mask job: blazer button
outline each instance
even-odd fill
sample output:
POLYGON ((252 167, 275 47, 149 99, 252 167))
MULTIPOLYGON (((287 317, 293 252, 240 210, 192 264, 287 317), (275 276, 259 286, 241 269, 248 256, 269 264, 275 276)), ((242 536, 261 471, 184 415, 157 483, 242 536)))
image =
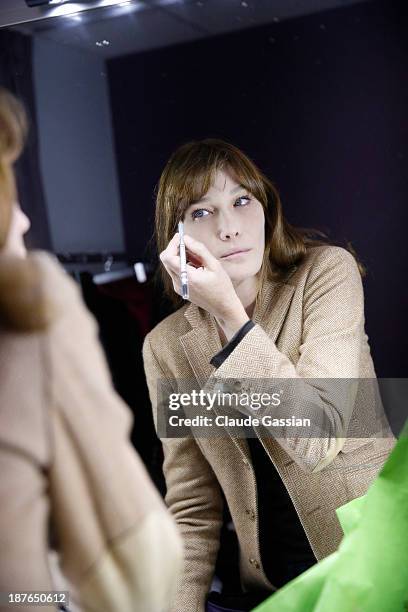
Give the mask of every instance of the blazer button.
POLYGON ((249 561, 249 563, 255 567, 257 569, 261 568, 259 563, 256 559, 252 558, 250 558, 249 561))
POLYGON ((217 380, 213 386, 213 387, 212 391, 216 393, 217 392, 224 393, 225 389, 225 385, 221 380, 217 380))

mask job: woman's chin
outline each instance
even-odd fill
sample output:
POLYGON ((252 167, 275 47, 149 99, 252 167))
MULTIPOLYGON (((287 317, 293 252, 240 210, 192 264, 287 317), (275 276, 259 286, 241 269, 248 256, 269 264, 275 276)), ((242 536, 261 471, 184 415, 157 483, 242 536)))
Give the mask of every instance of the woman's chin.
POLYGON ((243 281, 247 280, 251 278, 254 278, 259 270, 259 267, 253 266, 241 266, 237 267, 233 266, 228 266, 224 265, 224 268, 233 283, 239 283, 243 281))

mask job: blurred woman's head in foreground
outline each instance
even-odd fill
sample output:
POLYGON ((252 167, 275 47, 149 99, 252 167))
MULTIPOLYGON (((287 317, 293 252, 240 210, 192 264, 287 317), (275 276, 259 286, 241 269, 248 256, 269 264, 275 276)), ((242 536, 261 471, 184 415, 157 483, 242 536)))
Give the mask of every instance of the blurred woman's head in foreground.
POLYGON ((0 87, 0 252, 23 257, 26 253, 23 237, 30 227, 30 222, 28 218, 23 212, 18 202, 15 179, 13 169, 13 164, 19 156, 23 147, 27 131, 27 123, 26 116, 23 106, 14 96, 0 87))
POLYGON ((20 331, 33 331, 45 329, 48 325, 53 314, 53 305, 43 289, 41 278, 34 260, 28 259, 23 237, 30 226, 30 222, 19 206, 13 166, 23 148, 27 132, 27 122, 25 110, 20 102, 6 90, 0 88, 0 327, 20 331))

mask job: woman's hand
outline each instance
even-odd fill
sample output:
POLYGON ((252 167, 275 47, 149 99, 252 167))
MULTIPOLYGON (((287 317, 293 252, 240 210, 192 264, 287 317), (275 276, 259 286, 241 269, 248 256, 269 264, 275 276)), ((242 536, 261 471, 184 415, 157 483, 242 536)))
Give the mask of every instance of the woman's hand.
MULTIPOLYGON (((184 239, 187 252, 187 258, 195 264, 202 267, 196 267, 189 262, 186 267, 189 287, 189 296, 191 301, 211 314, 218 320, 226 335, 231 337, 249 318, 243 306, 236 293, 230 278, 219 261, 212 255, 204 244, 194 239, 190 235, 185 235, 184 239)), ((165 250, 160 253, 160 258, 167 271, 172 278, 174 291, 182 296, 180 276, 179 233, 175 233, 165 250)))

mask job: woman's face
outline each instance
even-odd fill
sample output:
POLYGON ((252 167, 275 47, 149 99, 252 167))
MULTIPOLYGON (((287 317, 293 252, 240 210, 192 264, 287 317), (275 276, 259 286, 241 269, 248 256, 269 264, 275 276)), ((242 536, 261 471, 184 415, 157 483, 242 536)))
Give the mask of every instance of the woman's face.
POLYGON ((31 224, 28 218, 22 210, 19 204, 17 202, 13 205, 12 216, 8 235, 6 243, 2 252, 12 255, 24 258, 27 253, 23 238, 25 233, 29 230, 31 224))
POLYGON ((214 182, 203 198, 198 202, 190 205, 183 216, 185 233, 202 242, 208 249, 221 263, 233 282, 237 283, 255 276, 261 267, 265 245, 264 234, 265 218, 262 204, 244 188, 236 182, 230 173, 219 170, 216 174, 214 182), (231 255, 228 254, 237 251, 241 251, 231 255))

